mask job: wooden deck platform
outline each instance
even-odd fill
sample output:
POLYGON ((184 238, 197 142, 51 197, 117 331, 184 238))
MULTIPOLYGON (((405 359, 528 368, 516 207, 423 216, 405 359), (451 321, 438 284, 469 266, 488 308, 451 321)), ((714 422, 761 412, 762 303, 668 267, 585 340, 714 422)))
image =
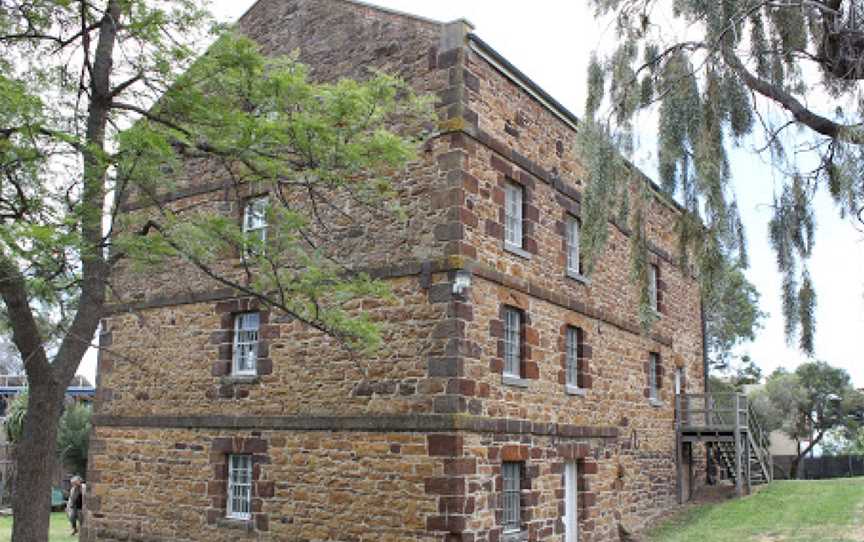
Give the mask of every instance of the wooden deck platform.
POLYGON ((727 470, 734 481, 738 495, 749 493, 753 484, 771 482, 773 466, 770 454, 768 436, 761 428, 744 394, 678 394, 675 399, 676 417, 677 458, 679 482, 679 501, 683 502, 685 498, 682 479, 686 475, 684 458, 685 444, 703 443, 708 446, 709 456, 715 459, 721 467, 727 470))

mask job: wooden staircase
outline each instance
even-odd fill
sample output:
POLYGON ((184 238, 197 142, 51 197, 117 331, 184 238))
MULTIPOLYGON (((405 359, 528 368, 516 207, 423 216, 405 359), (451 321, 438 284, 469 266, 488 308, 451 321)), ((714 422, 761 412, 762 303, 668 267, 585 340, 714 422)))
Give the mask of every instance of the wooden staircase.
MULTIPOLYGON (((769 483, 772 479, 773 465, 770 453, 768 436, 760 426, 745 395, 740 394, 685 394, 676 396, 676 429, 680 478, 682 474, 681 465, 685 443, 703 442, 707 445, 713 458, 735 484, 736 492, 739 496, 749 492, 754 485, 769 483)), ((679 500, 684 501, 683 496, 679 491, 679 500)))

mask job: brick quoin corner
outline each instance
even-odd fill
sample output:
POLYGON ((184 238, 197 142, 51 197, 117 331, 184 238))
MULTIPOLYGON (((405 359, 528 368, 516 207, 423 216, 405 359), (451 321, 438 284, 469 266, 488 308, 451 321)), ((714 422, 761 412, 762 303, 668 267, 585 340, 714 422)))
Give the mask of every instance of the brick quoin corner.
MULTIPOLYGON (((261 0, 243 16, 238 27, 271 54, 298 52, 316 80, 367 76, 370 67, 404 77, 419 91, 436 94, 441 127, 395 184, 411 224, 382 222, 356 239, 362 266, 389 283, 394 300, 369 299, 356 308, 385 324, 382 350, 358 364, 319 333, 224 289, 183 263, 148 275, 122 273, 113 289, 124 293, 103 323, 96 406, 91 443, 84 540, 197 541, 218 542, 234 540, 488 542, 564 540, 567 464, 576 464, 577 523, 580 542, 616 541, 623 531, 637 531, 677 502, 674 374, 679 369, 690 393, 704 391, 700 296, 697 281, 675 264, 675 206, 655 196, 647 212, 651 263, 658 267, 659 320, 648 335, 639 328, 637 286, 630 281, 629 230, 610 222, 608 247, 590 277, 567 273, 567 221, 581 215, 581 195, 590 178, 575 150, 577 120, 479 39, 466 21, 440 23, 344 0, 261 0), (230 365, 234 314, 260 312, 259 357, 254 378, 232 378, 230 365), (227 519, 228 463, 232 453, 250 457, 250 512, 245 521, 227 519), (516 186, 523 195, 522 247, 505 246, 505 191, 516 186), (519 464, 519 527, 506 529, 504 463, 519 464), (519 375, 507 375, 507 310, 519 312, 519 375), (568 387, 566 374, 567 332, 578 328, 578 381, 568 387), (649 355, 657 354, 657 400, 649 400, 649 355), (454 295, 456 276, 470 276, 470 286, 454 295)), ((239 218, 246 193, 232 189, 205 164, 189 162, 186 176, 162 199, 170 208, 203 208, 239 218)), ((704 478, 704 450, 695 445, 688 467, 693 484, 704 478)), ((149 209, 132 198, 122 212, 144 217, 149 209)), ((230 258, 219 272, 241 273, 230 258)))

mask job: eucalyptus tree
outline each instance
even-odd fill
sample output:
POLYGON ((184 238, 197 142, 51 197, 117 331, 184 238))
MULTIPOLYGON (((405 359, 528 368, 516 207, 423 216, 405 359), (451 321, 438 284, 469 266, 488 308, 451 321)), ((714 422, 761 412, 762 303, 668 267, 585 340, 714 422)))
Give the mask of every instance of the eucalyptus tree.
POLYGON ((799 448, 790 465, 789 478, 797 478, 800 462, 831 433, 838 431, 852 433, 860 427, 864 410, 864 394, 852 387, 850 375, 843 369, 834 367, 822 361, 803 363, 792 373, 779 368, 767 378, 765 386, 753 392, 750 397, 755 412, 766 430, 782 432, 799 444, 799 448))
POLYGON ((430 101, 415 96, 405 84, 386 75, 370 73, 364 82, 311 83, 297 59, 264 57, 253 42, 214 26, 198 0, 0 0, 0 296, 5 317, 29 381, 28 407, 17 449, 13 541, 45 541, 48 533, 48 495, 64 392, 91 343, 109 301, 123 293, 110 288, 118 269, 137 269, 182 260, 213 280, 326 333, 353 349, 375 346, 378 335, 374 324, 349 314, 344 305, 359 296, 387 294, 384 287, 355 270, 340 250, 329 250, 328 241, 342 239, 353 222, 372 223, 371 213, 397 215, 388 179, 415 156, 423 126, 430 118, 430 101), (201 210, 182 215, 159 201, 182 175, 187 160, 207 161, 214 175, 239 185, 258 183, 276 194, 267 209, 269 240, 244 231, 236 221, 201 210), (153 211, 142 224, 118 212, 134 193, 136 203, 151 202, 153 211), (239 251, 245 252, 243 278, 219 274, 217 262, 239 251), (221 35, 202 57, 197 44, 212 42, 221 35), (389 128, 398 116, 398 133, 389 128))
MULTIPOLYGON (((596 146, 607 142, 626 153, 635 149, 634 122, 642 111, 657 113, 657 154, 662 192, 676 199, 690 212, 679 223, 678 233, 683 254, 694 259, 708 288, 725 261, 745 266, 744 234, 736 203, 728 155, 731 146, 747 145, 768 159, 781 180, 776 189, 769 232, 782 280, 783 311, 787 341, 797 341, 802 351, 812 354, 816 297, 808 269, 817 224, 812 200, 821 189, 831 195, 840 215, 864 223, 864 132, 861 125, 864 108, 861 80, 864 76, 864 4, 861 0, 591 0, 599 17, 610 18, 618 38, 617 47, 607 55, 595 57, 591 64, 585 140, 596 146)), ((596 174, 611 179, 615 166, 607 163, 597 168, 596 174)), ((602 203, 614 200, 608 188, 592 197, 602 203)))

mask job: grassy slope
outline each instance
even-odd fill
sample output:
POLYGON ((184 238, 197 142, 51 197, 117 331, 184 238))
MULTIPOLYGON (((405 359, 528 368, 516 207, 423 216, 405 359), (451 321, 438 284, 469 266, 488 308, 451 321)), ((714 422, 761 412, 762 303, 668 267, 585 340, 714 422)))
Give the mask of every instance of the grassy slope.
MULTIPOLYGON (((65 513, 63 512, 52 513, 49 534, 49 542, 77 542, 78 538, 70 536, 71 528, 65 513)), ((7 516, 0 518, 0 542, 8 542, 11 538, 12 518, 7 516)))
POLYGON ((716 504, 693 507, 678 515, 648 534, 651 542, 684 542, 688 541, 711 542, 864 542, 864 478, 823 481, 789 482, 785 481, 777 482, 749 497, 716 504))

